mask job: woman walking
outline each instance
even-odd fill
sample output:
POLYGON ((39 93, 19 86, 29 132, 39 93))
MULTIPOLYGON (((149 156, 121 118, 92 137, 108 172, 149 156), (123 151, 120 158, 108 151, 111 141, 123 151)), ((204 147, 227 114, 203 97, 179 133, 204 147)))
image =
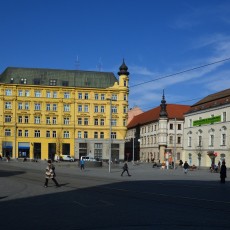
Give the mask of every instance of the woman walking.
POLYGON ((48 186, 48 180, 51 179, 53 180, 56 186, 56 187, 60 187, 60 186, 55 178, 56 174, 55 173, 55 167, 52 165, 51 160, 48 160, 48 164, 46 168, 45 175, 45 179, 46 177, 44 187, 47 188, 48 186))

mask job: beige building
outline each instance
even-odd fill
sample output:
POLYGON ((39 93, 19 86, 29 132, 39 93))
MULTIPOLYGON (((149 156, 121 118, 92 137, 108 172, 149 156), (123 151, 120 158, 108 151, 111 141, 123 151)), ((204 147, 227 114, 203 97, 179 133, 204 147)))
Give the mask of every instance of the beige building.
POLYGON ((107 72, 101 72, 70 70, 41 69, 29 68, 7 68, 0 76, 0 151, 3 156, 9 156, 15 158, 22 158, 22 157, 42 159, 53 159, 57 155, 70 155, 78 159, 83 155, 89 155, 96 158, 105 160, 109 159, 110 147, 112 159, 124 159, 124 143, 126 132, 128 105, 128 92, 129 76, 128 68, 123 61, 118 73, 119 79, 116 78, 113 73, 107 72))
POLYGON ((184 148, 183 159, 189 161, 187 162, 191 165, 210 167, 212 162, 216 164, 225 160, 228 167, 230 164, 230 141, 229 137, 230 133, 230 89, 227 89, 214 94, 209 95, 191 106, 191 109, 185 114, 184 137, 184 148))

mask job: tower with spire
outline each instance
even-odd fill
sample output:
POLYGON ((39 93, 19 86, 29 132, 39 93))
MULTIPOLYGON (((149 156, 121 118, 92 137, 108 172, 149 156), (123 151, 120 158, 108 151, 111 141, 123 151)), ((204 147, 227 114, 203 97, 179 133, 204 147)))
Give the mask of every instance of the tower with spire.
POLYGON ((167 140, 168 126, 167 128, 168 122, 168 115, 166 107, 167 107, 166 101, 165 98, 164 91, 163 89, 163 94, 160 106, 159 123, 158 135, 159 140, 159 144, 160 160, 163 161, 164 159, 165 150, 167 146, 167 140))

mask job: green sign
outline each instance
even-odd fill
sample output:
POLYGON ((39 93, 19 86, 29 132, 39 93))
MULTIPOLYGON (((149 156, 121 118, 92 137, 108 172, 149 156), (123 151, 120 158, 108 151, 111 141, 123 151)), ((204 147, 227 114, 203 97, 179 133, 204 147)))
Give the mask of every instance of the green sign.
POLYGON ((221 122, 221 117, 220 115, 218 116, 212 117, 204 119, 193 121, 193 126, 198 126, 202 125, 211 124, 217 122, 221 122))

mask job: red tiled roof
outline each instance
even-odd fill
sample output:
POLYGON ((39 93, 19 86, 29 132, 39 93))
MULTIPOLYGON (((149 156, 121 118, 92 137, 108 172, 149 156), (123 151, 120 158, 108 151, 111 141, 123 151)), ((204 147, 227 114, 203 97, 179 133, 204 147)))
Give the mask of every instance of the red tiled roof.
MULTIPOLYGON (((127 127, 130 128, 137 126, 139 124, 141 125, 156 121, 158 121, 160 116, 160 106, 157 107, 152 109, 136 116, 134 117, 128 125, 127 127)), ((190 108, 190 106, 186 105, 171 104, 167 104, 166 110, 167 110, 168 115, 168 119, 172 119, 176 118, 178 120, 184 120, 184 115, 190 108)))
POLYGON ((190 110, 187 112, 190 113, 197 111, 204 110, 210 108, 219 106, 225 104, 229 104, 230 102, 230 89, 225 89, 227 90, 220 91, 220 92, 209 95, 206 97, 202 99, 193 105, 192 105, 190 110))

